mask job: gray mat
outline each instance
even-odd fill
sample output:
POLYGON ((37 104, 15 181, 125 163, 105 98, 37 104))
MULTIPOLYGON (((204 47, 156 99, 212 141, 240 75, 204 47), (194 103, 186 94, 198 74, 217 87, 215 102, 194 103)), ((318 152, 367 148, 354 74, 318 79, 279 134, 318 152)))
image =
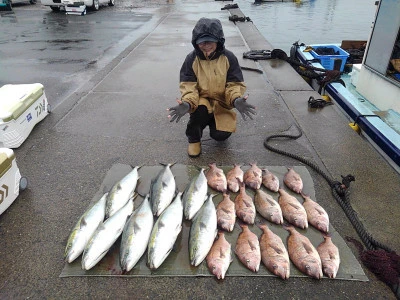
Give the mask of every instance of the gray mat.
MULTIPOLYGON (((81 257, 79 257, 71 264, 66 263, 59 277, 82 276, 140 276, 144 277, 151 276, 213 276, 209 271, 205 261, 197 267, 191 266, 189 261, 188 246, 188 239, 191 222, 184 219, 182 231, 178 237, 173 250, 161 266, 156 270, 151 270, 146 266, 147 256, 146 252, 134 268, 129 272, 123 273, 119 265, 119 251, 120 237, 115 243, 104 258, 94 267, 88 271, 81 270, 81 257)), ((330 232, 334 243, 340 249, 341 264, 335 280, 346 280, 369 281, 359 263, 340 235, 330 225, 330 232)), ((92 201, 100 198, 104 191, 108 191, 114 183, 123 177, 132 169, 130 165, 115 164, 107 173, 101 186, 92 201)), ((183 191, 192 178, 198 173, 198 169, 194 166, 175 164, 171 169, 175 177, 178 190, 183 191)), ((245 268, 233 253, 234 257, 225 277, 234 276, 275 276, 266 269, 261 263, 259 271, 255 273, 245 268)), ((151 179, 155 177, 162 168, 161 164, 157 166, 142 166, 139 170, 140 179, 136 191, 143 195, 149 192, 151 179)), ((316 201, 313 181, 307 169, 302 166, 294 166, 295 171, 302 177, 304 185, 303 192, 316 201)), ((307 236, 315 247, 324 240, 322 234, 311 226, 305 230, 296 229, 301 233, 307 236)), ((273 232, 281 237, 285 245, 288 234, 281 226, 270 223, 257 214, 256 223, 265 222, 273 232)), ((282 184, 283 176, 287 171, 286 167, 274 166, 266 166, 269 170, 279 177, 281 187, 293 195, 301 202, 304 200, 300 196, 291 192, 282 184)), ((231 244, 233 252, 238 235, 241 231, 240 225, 236 224, 234 231, 230 233, 225 233, 225 237, 231 244)), ((290 277, 308 277, 303 274, 291 263, 290 277)), ((261 237, 262 231, 256 226, 249 226, 251 231, 261 237)), ((222 199, 222 194, 218 193, 213 199, 216 206, 222 199)), ((277 201, 278 193, 269 192, 263 186, 262 189, 268 193, 277 201)), ((135 201, 135 208, 139 206, 143 199, 139 195, 135 201)), ((223 169, 225 174, 234 166, 217 166, 223 169)), ((246 188, 247 193, 253 197, 254 192, 246 188)), ((237 194, 231 192, 232 201, 237 194)), ((250 166, 242 166, 245 172, 250 166)), ((209 193, 217 193, 209 187, 209 193)), ((76 216, 77 220, 81 216, 76 216)))

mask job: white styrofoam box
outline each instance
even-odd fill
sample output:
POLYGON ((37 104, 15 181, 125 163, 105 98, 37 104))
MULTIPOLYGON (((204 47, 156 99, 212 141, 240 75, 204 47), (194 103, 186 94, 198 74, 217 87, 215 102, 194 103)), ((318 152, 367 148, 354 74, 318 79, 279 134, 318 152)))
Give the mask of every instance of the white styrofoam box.
POLYGON ((45 93, 43 85, 39 83, 34 83, 32 84, 9 84, 3 85, 0 89, 0 147, 17 148, 24 142, 31 132, 34 126, 48 115, 49 111, 49 105, 45 93))
POLYGON ((21 177, 19 169, 17 165, 15 156, 13 150, 8 148, 0 148, 0 215, 12 204, 19 194, 21 177))

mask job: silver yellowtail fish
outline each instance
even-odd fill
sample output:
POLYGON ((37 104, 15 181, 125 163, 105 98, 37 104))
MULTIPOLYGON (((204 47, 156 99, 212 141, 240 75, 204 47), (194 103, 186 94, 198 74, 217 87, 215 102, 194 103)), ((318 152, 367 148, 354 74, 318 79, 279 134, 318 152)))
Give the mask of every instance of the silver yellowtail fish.
POLYGON ((64 258, 68 263, 72 263, 77 257, 81 255, 84 249, 90 238, 95 231, 99 224, 104 221, 105 213, 105 209, 106 197, 108 193, 106 193, 83 214, 78 221, 72 231, 70 235, 66 246, 64 258))
POLYGON ((158 218, 152 230, 148 246, 148 265, 150 269, 157 269, 161 265, 171 252, 178 236, 182 229, 183 210, 182 199, 182 192, 179 192, 173 201, 158 218))
POLYGON ((198 266, 204 260, 211 248, 215 239, 217 232, 217 216, 215 206, 212 199, 214 195, 210 194, 205 202, 199 211, 194 218, 190 229, 189 244, 189 257, 191 265, 198 266))
POLYGON ((89 241, 84 250, 82 260, 82 269, 89 270, 97 264, 106 254, 110 248, 122 233, 123 229, 128 217, 132 214, 133 208, 133 200, 129 199, 125 206, 119 210, 104 222, 100 224, 89 241))
POLYGON ((184 215, 187 220, 191 220, 201 207, 207 198, 207 193, 208 187, 207 180, 204 171, 202 167, 198 175, 194 177, 187 187, 183 194, 184 211, 184 215))
POLYGON ((167 164, 158 174, 152 181, 150 189, 150 197, 152 205, 152 210, 154 215, 159 216, 168 206, 172 202, 176 189, 176 184, 175 179, 170 168, 173 164, 167 164))
POLYGON ((122 270, 129 272, 136 264, 146 250, 154 222, 154 218, 152 212, 149 200, 149 194, 147 194, 141 205, 132 213, 125 226, 122 234, 120 250, 120 262, 122 270))
POLYGON ((106 213, 105 217, 108 218, 114 214, 127 203, 129 199, 133 198, 138 179, 139 179, 138 168, 139 170, 140 166, 136 166, 136 167, 120 180, 114 184, 109 193, 106 200, 106 213))

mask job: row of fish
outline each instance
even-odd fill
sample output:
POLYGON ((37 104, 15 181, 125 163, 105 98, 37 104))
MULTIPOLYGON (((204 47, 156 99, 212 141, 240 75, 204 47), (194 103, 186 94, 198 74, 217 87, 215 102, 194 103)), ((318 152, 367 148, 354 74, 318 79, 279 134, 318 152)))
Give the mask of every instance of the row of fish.
MULTIPOLYGON (((233 230, 236 216, 244 223, 236 244, 235 252, 239 259, 246 267, 254 272, 258 271, 261 260, 270 272, 284 279, 289 278, 290 268, 289 257, 300 271, 314 278, 321 278, 323 273, 330 278, 336 277, 340 262, 339 249, 333 244, 329 235, 329 217, 325 210, 308 196, 303 193, 303 182, 300 176, 293 168, 289 168, 282 180, 290 190, 301 195, 304 200, 303 204, 279 186, 279 178, 268 170, 259 168, 254 162, 245 173, 237 164, 225 175, 223 171, 214 164, 209 164, 210 168, 206 175, 210 187, 223 193, 223 199, 217 206, 218 227, 229 232, 233 230), (283 218, 293 225, 303 229, 308 228, 308 223, 324 233, 324 241, 315 249, 307 237, 299 233, 293 226, 284 225, 285 229, 289 231, 288 244, 289 251, 287 251, 280 237, 271 231, 266 224, 260 226, 263 232, 260 241, 246 224, 255 224, 256 211, 267 220, 276 224, 283 224, 283 218), (261 189, 261 185, 265 186, 268 190, 279 193, 278 202, 261 189), (255 191, 254 200, 246 192, 245 185, 255 191), (230 200, 228 191, 239 192, 234 201, 230 200)), ((224 267, 218 266, 209 267, 218 278, 223 278, 224 274, 220 272, 227 269, 229 265, 226 260, 224 267)), ((219 251, 225 254, 227 246, 223 233, 219 233, 220 243, 225 246, 219 251)), ((212 249, 209 253, 219 253, 212 249)), ((224 254, 218 262, 221 263, 224 254)))
MULTIPOLYGON (((210 163, 206 175, 210 187, 219 192, 227 192, 228 190, 235 193, 239 191, 240 186, 240 182, 242 182, 248 187, 254 190, 258 190, 263 185, 272 192, 278 192, 280 186, 279 179, 276 175, 272 173, 266 168, 262 169, 258 167, 256 163, 251 163, 250 168, 245 171, 241 170, 241 165, 237 164, 225 174, 221 168, 217 167, 216 163, 210 163)), ((303 183, 300 175, 291 168, 290 167, 283 177, 283 181, 288 188, 297 193, 301 193, 303 188, 303 183)))
MULTIPOLYGON (((72 231, 68 240, 65 253, 65 259, 70 263, 82 254, 82 268, 88 270, 98 263, 105 255, 122 233, 120 252, 120 263, 123 270, 128 271, 132 269, 147 249, 148 265, 151 269, 157 269, 169 255, 182 228, 183 217, 192 221, 189 240, 189 261, 194 266, 198 266, 205 258, 211 272, 222 279, 232 259, 223 231, 219 233, 216 241, 217 226, 231 232, 235 224, 235 214, 231 215, 232 209, 243 221, 247 219, 249 224, 254 224, 255 208, 253 217, 253 201, 245 192, 245 184, 256 190, 255 207, 265 206, 263 199, 269 195, 259 189, 261 184, 250 185, 251 171, 245 177, 236 176, 236 181, 241 199, 239 209, 235 208, 235 203, 230 200, 227 188, 220 188, 224 193, 224 200, 220 202, 216 209, 212 200, 214 195, 208 193, 208 185, 215 187, 224 186, 224 174, 216 171, 216 164, 211 164, 207 172, 202 167, 199 172, 188 184, 184 192, 177 192, 175 180, 168 163, 151 182, 150 191, 145 197, 140 207, 133 211, 136 184, 139 179, 138 167, 133 168, 131 172, 113 186, 109 192, 104 194, 94 205, 83 214, 72 231), (154 223, 154 216, 158 217, 154 223)), ((257 242, 241 242, 249 234, 244 228, 238 239, 235 251, 241 261, 247 261, 239 245, 250 245, 250 249, 257 249, 257 242)), ((277 220, 274 214, 266 212, 260 208, 260 214, 268 220, 278 224, 283 224, 282 216, 277 220)), ((235 165, 231 172, 239 173, 240 165, 235 165)), ((263 174, 274 175, 265 169, 263 174)), ((262 247, 259 257, 261 253, 267 251, 262 247)), ((278 190, 281 194, 279 183, 278 179, 278 190)), ((267 201, 274 201, 271 196, 267 201)), ((280 205, 272 205, 275 209, 280 205)), ((281 277, 287 279, 288 275, 281 277)), ((246 225, 241 226, 248 229, 246 225)), ((255 163, 252 168, 256 168, 255 163)))
POLYGON ((269 221, 278 224, 283 224, 283 218, 293 225, 303 229, 308 228, 309 223, 323 233, 328 233, 329 229, 329 216, 323 207, 302 192, 303 184, 301 177, 293 168, 289 168, 288 172, 284 175, 283 181, 291 190, 301 194, 304 200, 302 204, 296 198, 279 186, 279 181, 278 177, 266 169, 261 170, 254 163, 245 173, 241 169, 239 165, 235 165, 225 176, 224 172, 214 164, 210 164, 210 168, 206 174, 208 185, 216 190, 222 191, 224 196, 223 201, 217 206, 218 223, 221 228, 227 231, 232 231, 235 223, 235 217, 238 217, 247 224, 254 224, 256 212, 269 221), (277 202, 271 195, 260 189, 262 182, 270 190, 279 193, 279 197, 277 202), (235 190, 239 191, 233 202, 229 200, 229 190, 235 190), (251 196, 247 194, 245 186, 251 187, 255 191, 254 202, 251 196), (231 186, 227 191, 222 182, 226 182, 226 186, 231 186), (231 187, 235 182, 234 188, 231 187))
MULTIPOLYGON (((240 233, 235 246, 235 253, 243 265, 253 272, 258 272, 261 261, 270 272, 283 279, 288 279, 290 275, 290 260, 303 273, 313 278, 320 279, 324 274, 330 278, 335 278, 339 268, 340 262, 340 258, 338 248, 333 243, 329 235, 324 235, 324 241, 315 248, 308 238, 297 231, 293 226, 289 225, 283 227, 290 232, 287 240, 288 250, 286 248, 281 238, 277 235, 265 224, 259 225, 263 232, 259 240, 256 234, 252 232, 246 224, 241 224, 242 232, 240 233)), ((218 232, 218 238, 214 243, 207 257, 207 265, 210 271, 219 279, 223 279, 232 261, 231 244, 227 242, 222 231, 218 232)))
POLYGON ((193 219, 190 244, 190 260, 193 265, 198 265, 203 261, 217 234, 216 212, 212 199, 213 195, 207 195, 207 182, 203 168, 196 177, 188 186, 182 199, 182 192, 177 192, 175 180, 168 163, 152 181, 149 193, 145 198, 139 208, 133 211, 134 192, 139 178, 138 171, 139 167, 135 167, 132 171, 119 181, 89 209, 80 218, 69 236, 65 252, 65 260, 70 263, 82 254, 82 268, 88 270, 97 264, 106 254, 110 248, 122 234, 120 250, 120 263, 123 270, 130 271, 148 248, 148 264, 151 269, 157 269, 169 254, 182 228, 183 211, 185 214, 185 218, 189 220, 193 219), (194 217, 207 199, 209 199, 203 209, 195 219, 194 217), (158 217, 155 223, 153 215, 158 217), (210 236, 207 231, 212 232, 210 236))
POLYGON ((104 257, 108 250, 118 238, 122 232, 128 217, 132 214, 133 208, 133 202, 135 190, 139 176, 138 171, 139 167, 136 167, 118 182, 81 216, 70 234, 65 251, 65 258, 67 262, 71 263, 83 253, 82 262, 82 268, 87 270, 91 268, 104 257))

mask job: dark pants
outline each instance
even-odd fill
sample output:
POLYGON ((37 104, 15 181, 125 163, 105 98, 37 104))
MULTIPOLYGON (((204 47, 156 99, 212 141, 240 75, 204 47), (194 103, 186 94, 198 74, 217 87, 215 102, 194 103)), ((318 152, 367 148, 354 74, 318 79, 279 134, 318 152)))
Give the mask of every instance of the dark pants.
POLYGON ((203 131, 207 125, 210 130, 210 135, 214 140, 221 141, 225 140, 231 136, 232 132, 221 131, 216 129, 215 119, 213 114, 209 114, 206 106, 200 104, 197 109, 191 115, 190 113, 190 118, 187 126, 186 133, 189 143, 193 143, 200 142, 202 137, 203 131))

